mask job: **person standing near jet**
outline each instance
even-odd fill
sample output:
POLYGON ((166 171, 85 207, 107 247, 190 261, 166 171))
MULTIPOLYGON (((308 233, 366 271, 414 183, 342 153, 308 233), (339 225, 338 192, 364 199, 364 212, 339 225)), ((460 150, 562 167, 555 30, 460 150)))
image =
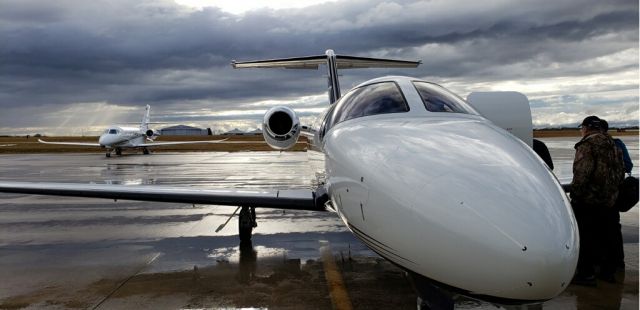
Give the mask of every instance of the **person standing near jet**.
MULTIPOLYGON (((624 168, 625 172, 630 174, 631 172, 633 167, 633 163, 630 156, 625 144, 624 143, 621 139, 613 138, 612 138, 617 147, 621 150, 623 156, 624 168)), ((607 121, 603 119, 601 119, 602 125, 602 129, 603 133, 608 134, 608 130, 609 126, 607 121)))
POLYGON ((614 251, 605 241, 610 240, 607 236, 612 236, 615 232, 609 223, 601 223, 602 220, 608 222, 615 218, 612 214, 618 212, 613 208, 618 194, 618 188, 624 177, 622 157, 612 138, 602 132, 602 121, 596 116, 587 116, 581 124, 582 139, 575 146, 576 151, 573 167, 573 178, 571 186, 571 203, 578 225, 580 233, 580 251, 577 269, 573 282, 576 284, 596 286, 595 267, 599 253, 603 254, 604 258, 601 264, 601 277, 609 281, 616 281, 613 277, 616 266, 614 251))
MULTIPOLYGON (((614 217, 606 220, 606 225, 612 225, 611 229, 612 233, 616 232, 612 235, 607 237, 604 242, 611 245, 612 256, 616 263, 616 267, 625 268, 624 257, 624 252, 623 241, 620 222, 620 216, 619 212, 611 212, 610 215, 614 217)), ((632 162, 625 144, 621 139, 613 138, 614 142, 621 152, 623 157, 624 169, 626 173, 631 173, 633 166, 632 162)), ((602 126, 602 130, 607 136, 609 127, 607 121, 601 118, 602 126)))

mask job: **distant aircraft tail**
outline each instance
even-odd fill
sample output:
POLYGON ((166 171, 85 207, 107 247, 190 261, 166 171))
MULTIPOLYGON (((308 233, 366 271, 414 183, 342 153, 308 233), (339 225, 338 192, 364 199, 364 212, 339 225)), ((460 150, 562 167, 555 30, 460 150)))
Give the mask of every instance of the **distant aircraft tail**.
POLYGON ((142 132, 146 132, 148 130, 148 126, 150 121, 150 105, 146 105, 145 112, 144 114, 140 125, 140 129, 142 132))
POLYGON ((326 64, 328 72, 328 92, 331 105, 341 97, 337 69, 343 69, 370 68, 414 68, 420 65, 421 61, 410 61, 387 59, 361 57, 341 55, 336 55, 333 50, 328 49, 324 55, 266 60, 241 62, 232 61, 233 68, 272 68, 301 69, 318 69, 319 64, 326 64))

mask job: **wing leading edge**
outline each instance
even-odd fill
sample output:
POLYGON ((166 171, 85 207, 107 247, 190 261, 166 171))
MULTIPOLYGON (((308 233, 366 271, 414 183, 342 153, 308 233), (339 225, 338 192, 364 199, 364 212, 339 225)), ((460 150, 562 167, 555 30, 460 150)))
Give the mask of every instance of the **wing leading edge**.
POLYGON ((180 187, 135 185, 137 186, 97 184, 60 183, 0 182, 0 192, 46 195, 83 197, 162 202, 226 205, 297 210, 326 211, 324 204, 327 195, 318 195, 316 191, 302 189, 290 190, 257 190, 205 189, 180 187))
POLYGON ((45 144, 63 145, 80 146, 86 146, 99 147, 102 146, 98 143, 90 143, 70 142, 51 142, 38 139, 38 142, 45 144))

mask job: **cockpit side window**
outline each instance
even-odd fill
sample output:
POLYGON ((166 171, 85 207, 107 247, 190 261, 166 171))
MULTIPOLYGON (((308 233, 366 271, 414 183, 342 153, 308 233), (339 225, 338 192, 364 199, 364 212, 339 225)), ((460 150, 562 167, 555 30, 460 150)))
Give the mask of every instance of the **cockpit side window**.
POLYGON ((116 129, 110 129, 109 132, 109 134, 117 134, 118 133, 116 129))
POLYGON ((414 81, 413 83, 421 98, 426 109, 431 112, 440 112, 461 113, 478 115, 479 113, 470 105, 467 102, 440 86, 435 84, 424 82, 414 81))
POLYGON ((382 114, 405 112, 409 112, 409 107, 402 93, 396 83, 392 82, 382 82, 363 86, 353 90, 347 94, 336 103, 336 107, 327 127, 329 128, 334 125, 344 121, 360 117, 382 114))
POLYGON ((330 120, 332 116, 334 110, 337 104, 333 104, 335 105, 332 105, 326 110, 325 115, 322 116, 322 121, 319 127, 319 137, 320 141, 322 141, 326 132, 330 126, 330 120))

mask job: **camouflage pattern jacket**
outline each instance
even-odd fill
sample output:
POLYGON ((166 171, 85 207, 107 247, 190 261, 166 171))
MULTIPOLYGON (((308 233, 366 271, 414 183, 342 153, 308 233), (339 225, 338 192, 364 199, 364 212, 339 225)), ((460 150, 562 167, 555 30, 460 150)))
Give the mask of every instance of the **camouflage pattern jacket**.
POLYGON ((571 196, 572 200, 585 205, 612 207, 615 203, 618 193, 618 188, 624 177, 624 168, 621 151, 615 145, 614 141, 608 134, 598 133, 591 133, 585 137, 575 145, 576 152, 573 167, 573 179, 571 189, 571 196))

